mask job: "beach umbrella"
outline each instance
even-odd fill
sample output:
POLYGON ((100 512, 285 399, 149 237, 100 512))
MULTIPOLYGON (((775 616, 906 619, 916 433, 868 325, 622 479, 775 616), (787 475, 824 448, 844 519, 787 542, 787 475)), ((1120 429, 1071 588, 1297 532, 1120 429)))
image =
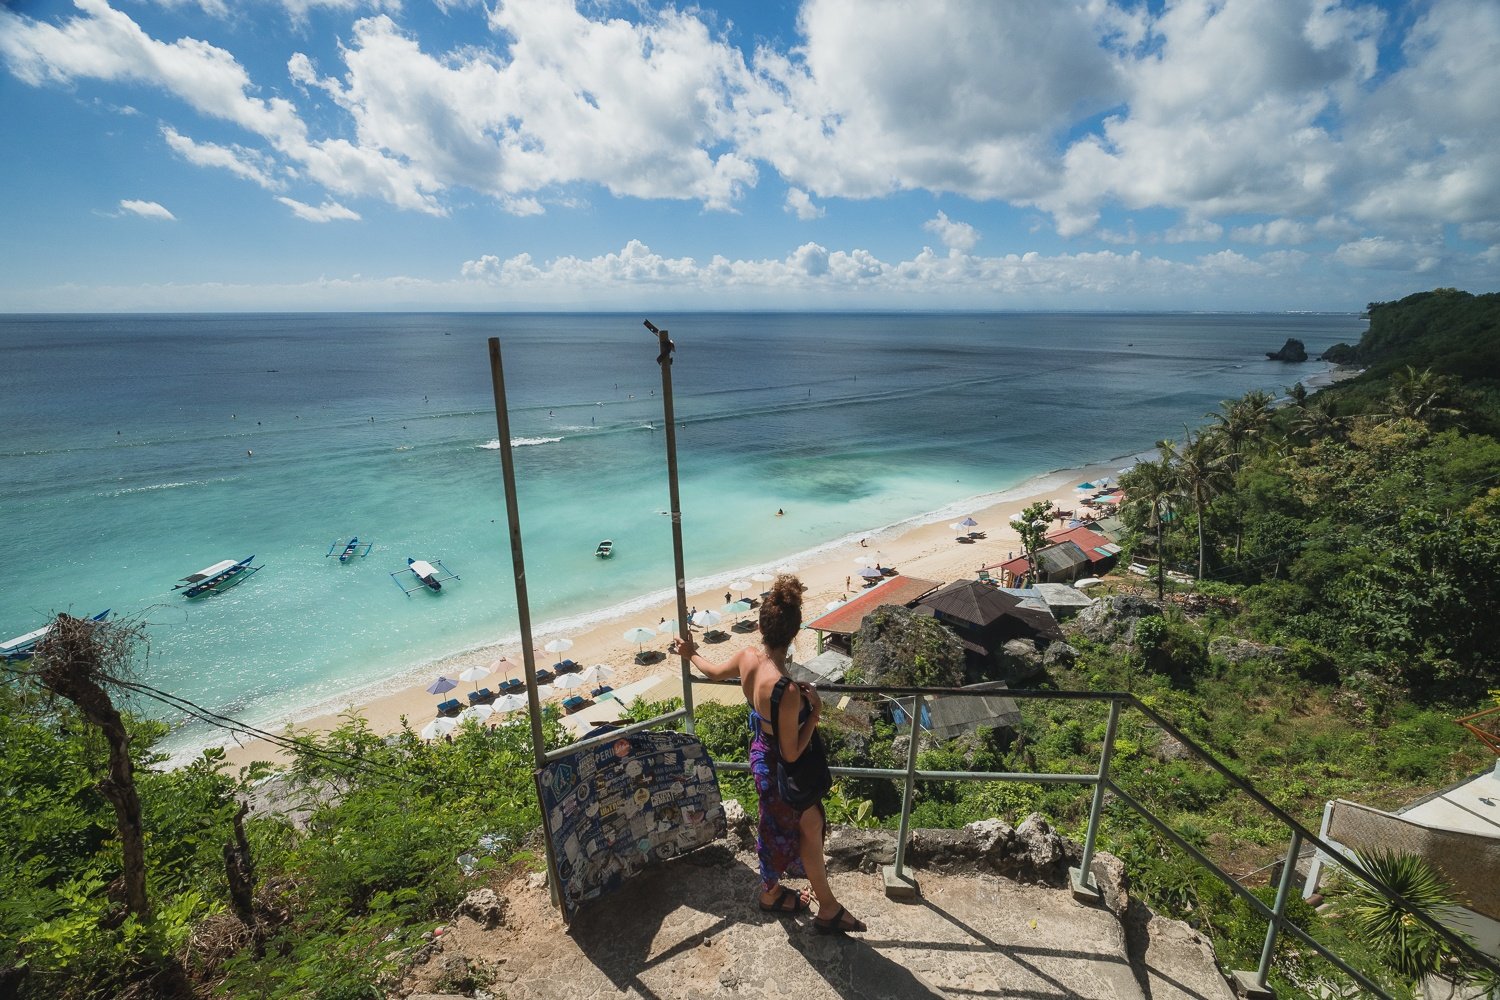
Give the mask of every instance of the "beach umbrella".
POLYGON ((428 693, 436 695, 443 694, 454 689, 458 686, 455 681, 445 676, 439 676, 433 684, 429 685, 426 689, 428 693))
POLYGON ((735 593, 742 593, 751 589, 751 585, 749 581, 743 580, 738 580, 729 584, 730 590, 735 593))
POLYGON ((667 619, 659 623, 655 628, 657 633, 665 635, 669 634, 674 636, 678 634, 678 624, 676 619, 667 619))
POLYGON ((497 698, 491 707, 498 713, 508 713, 527 706, 527 699, 521 695, 515 694, 508 694, 497 698))
POLYGON ((874 567, 866 567, 858 571, 858 575, 866 579, 876 579, 880 578, 884 575, 882 571, 874 567))
POLYGON ((696 613, 691 616, 690 620, 693 625, 702 628, 710 628, 718 624, 722 621, 722 617, 719 613, 709 610, 704 610, 696 613))
POLYGON ((738 615, 750 610, 750 605, 748 601, 742 599, 730 603, 722 607, 718 613, 729 616, 738 615))
POLYGON ((491 673, 490 667, 479 665, 468 667, 457 676, 462 680, 474 683, 477 691, 479 681, 491 673))
POLYGON ((606 664, 595 664, 582 672, 581 676, 587 679, 589 683, 604 682, 608 681, 616 675, 616 669, 606 664))
POLYGON ((625 631, 621 637, 627 641, 638 645, 638 657, 642 651, 644 644, 658 634, 655 630, 645 627, 635 627, 625 631))
POLYGON ((970 516, 959 522, 960 526, 971 530, 978 526, 979 522, 970 516))
POLYGON ((757 583, 768 583, 773 582, 775 578, 772 574, 763 572, 752 575, 751 580, 757 583))
POLYGON ((825 611, 832 611, 843 606, 847 602, 840 600, 829 601, 825 606, 825 611))
POLYGON ((555 691, 567 691, 586 686, 589 682, 582 672, 563 675, 555 679, 551 685, 555 691))
POLYGON ((489 662, 488 667, 492 672, 501 672, 507 674, 516 666, 503 655, 489 662))
POLYGON ((459 721, 469 720, 473 720, 481 723, 488 719, 496 711, 491 705, 473 705, 463 710, 458 717, 459 721))
POLYGON ((422 728, 419 733, 420 737, 425 740, 434 740, 450 734, 458 727, 458 719, 445 717, 435 719, 422 728))
POLYGON ((574 644, 571 639, 561 637, 550 641, 542 647, 547 653, 560 654, 565 652, 572 648, 574 644))
POLYGON ((868 555, 861 555, 853 558, 851 561, 855 566, 866 566, 873 565, 874 560, 870 559, 868 555))

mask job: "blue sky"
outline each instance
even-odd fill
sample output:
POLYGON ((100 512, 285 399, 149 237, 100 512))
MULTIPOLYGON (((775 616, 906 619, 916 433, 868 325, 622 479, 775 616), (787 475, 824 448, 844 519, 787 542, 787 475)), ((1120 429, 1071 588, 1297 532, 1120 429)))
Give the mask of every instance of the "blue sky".
POLYGON ((620 0, 51 0, 0 5, 0 311, 721 308, 840 309, 1351 309, 1435 286, 1495 291, 1500 260, 1500 7, 1490 0, 1374 4, 1349 0, 1199 0, 1148 4, 1087 0, 819 0, 671 5, 620 0))

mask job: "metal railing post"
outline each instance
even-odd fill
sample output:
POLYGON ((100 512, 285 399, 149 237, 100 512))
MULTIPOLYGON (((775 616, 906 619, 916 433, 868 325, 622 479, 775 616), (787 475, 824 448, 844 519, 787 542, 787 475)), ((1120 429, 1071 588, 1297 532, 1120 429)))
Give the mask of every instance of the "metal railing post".
POLYGON ((1071 888, 1075 898, 1090 902, 1100 900, 1102 894, 1094 881, 1090 870, 1095 849, 1098 827, 1102 812, 1104 796, 1108 784, 1110 763, 1120 710, 1119 700, 1111 699, 1097 778, 1094 789, 1084 845, 1079 867, 1070 869, 1071 888))
POLYGON ((1246 995, 1252 997, 1270 997, 1274 994, 1268 989, 1267 982, 1279 932, 1302 844, 1302 833, 1294 828, 1282 871, 1258 967, 1250 983, 1250 973, 1236 971, 1233 976, 1244 985, 1246 995))
POLYGON ((907 899, 916 897, 919 891, 917 882, 903 871, 915 785, 920 738, 923 696, 919 693, 914 695, 910 717, 911 725, 901 813, 897 832, 894 865, 882 868, 887 898, 907 899))

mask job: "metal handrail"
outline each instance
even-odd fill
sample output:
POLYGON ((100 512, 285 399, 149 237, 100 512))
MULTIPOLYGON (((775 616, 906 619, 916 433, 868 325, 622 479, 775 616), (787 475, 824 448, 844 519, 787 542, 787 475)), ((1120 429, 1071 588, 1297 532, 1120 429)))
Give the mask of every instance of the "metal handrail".
MULTIPOLYGON (((926 688, 833 684, 818 684, 819 692, 868 696, 901 696, 915 699, 910 717, 919 728, 923 698, 934 696, 982 697, 999 695, 1016 700, 1045 700, 1107 702, 1111 705, 1097 774, 923 771, 916 767, 918 739, 910 740, 906 769, 831 767, 833 775, 904 779, 902 810, 897 831, 895 877, 904 878, 904 857, 915 781, 950 780, 1022 781, 1041 784, 1056 783, 1092 784, 1094 788, 1080 871, 1083 887, 1092 891, 1090 867, 1106 791, 1147 820, 1151 825, 1218 878, 1269 924, 1258 968, 1252 975, 1257 988, 1265 988, 1279 933, 1289 933, 1376 996, 1395 999, 1284 916, 1296 859, 1304 842, 1313 844, 1429 928, 1466 958, 1499 974, 1500 965, 1374 876, 1347 853, 1312 832, 1161 715, 1130 692, 1052 691, 1032 689, 980 690, 961 688, 926 688), (1274 904, 1269 907, 1110 778, 1109 767, 1121 707, 1134 708, 1260 806, 1291 831, 1291 840, 1274 904)), ((717 769, 733 771, 748 770, 748 763, 714 762, 717 769)), ((692 677, 692 684, 738 684, 692 677)))

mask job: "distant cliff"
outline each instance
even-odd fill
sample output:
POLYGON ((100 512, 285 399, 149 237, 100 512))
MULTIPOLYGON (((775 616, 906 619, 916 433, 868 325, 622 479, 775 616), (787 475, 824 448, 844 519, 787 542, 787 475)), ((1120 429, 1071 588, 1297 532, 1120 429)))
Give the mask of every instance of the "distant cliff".
POLYGON ((1454 289, 1440 289, 1417 293, 1394 302, 1369 304, 1370 327, 1353 351, 1349 362, 1338 344, 1323 355, 1325 360, 1363 365, 1375 369, 1375 375, 1385 374, 1407 365, 1457 377, 1467 381, 1500 382, 1500 292, 1476 295, 1454 289))

